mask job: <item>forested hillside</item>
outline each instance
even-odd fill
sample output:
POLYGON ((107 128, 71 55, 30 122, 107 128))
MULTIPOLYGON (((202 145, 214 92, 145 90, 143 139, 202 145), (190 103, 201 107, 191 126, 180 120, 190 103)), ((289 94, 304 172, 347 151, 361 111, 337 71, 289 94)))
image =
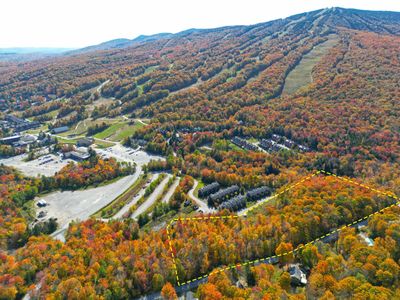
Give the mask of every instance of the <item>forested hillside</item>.
MULTIPOLYGON (((114 41, 56 58, 17 63, 0 63, 0 115, 12 114, 39 121, 48 128, 63 126, 77 127, 82 122, 91 121, 90 133, 98 134, 112 126, 110 121, 118 117, 132 122, 141 121, 141 125, 123 136, 123 144, 135 148, 139 143, 146 151, 167 157, 165 161, 152 161, 143 168, 147 171, 164 171, 183 177, 170 203, 159 205, 151 221, 163 220, 156 226, 143 226, 132 219, 107 221, 92 219, 71 224, 64 244, 47 236, 32 237, 27 227, 29 209, 23 205, 48 187, 74 189, 132 173, 132 167, 123 167, 113 160, 98 160, 65 167, 52 178, 29 178, 1 165, 0 174, 0 205, 4 211, 0 216, 0 239, 0 299, 20 298, 30 290, 32 297, 55 299, 125 299, 163 290, 164 299, 175 299, 173 287, 178 285, 174 264, 175 257, 178 277, 186 281, 206 275, 221 267, 290 251, 305 244, 295 255, 287 255, 274 265, 260 264, 212 274, 195 292, 200 299, 377 299, 394 299, 400 294, 399 211, 394 195, 400 195, 400 12, 378 12, 331 8, 249 26, 235 26, 203 30, 192 29, 175 34, 164 34, 132 40, 114 41), (190 190, 195 181, 203 186, 216 181, 223 187, 236 185, 240 193, 262 186, 275 193, 286 191, 273 201, 259 206, 244 218, 187 223, 176 221, 171 238, 167 233, 168 218, 186 217, 182 207, 191 202, 190 190), (308 285, 291 287, 287 263, 298 262, 306 268, 308 285), (363 229, 352 227, 341 230, 335 239, 308 244, 340 227, 371 215, 363 229), (319 170, 328 172, 315 177, 288 191, 288 186, 319 170), (283 93, 286 84, 297 87, 289 93, 283 93), (366 235, 373 245, 365 244, 366 235), (330 172, 344 177, 327 176, 330 172)), ((232 215, 233 211, 221 210, 218 215, 232 215)))

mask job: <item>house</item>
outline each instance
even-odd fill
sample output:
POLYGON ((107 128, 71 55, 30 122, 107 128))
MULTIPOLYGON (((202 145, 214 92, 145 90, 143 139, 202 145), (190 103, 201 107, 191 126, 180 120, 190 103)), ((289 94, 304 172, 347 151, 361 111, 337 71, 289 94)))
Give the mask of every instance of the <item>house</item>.
POLYGON ((305 152, 310 152, 311 150, 309 147, 301 145, 298 146, 298 147, 300 151, 305 152))
POLYGON ((33 143, 37 141, 37 137, 33 136, 34 135, 30 135, 26 134, 28 135, 23 135, 20 140, 28 144, 29 144, 33 143))
POLYGON ((220 186, 218 182, 214 182, 210 184, 203 187, 199 189, 198 194, 199 197, 202 198, 206 197, 213 193, 217 192, 219 190, 220 186))
POLYGON ((300 264, 290 264, 288 268, 288 271, 290 275, 291 280, 291 284, 297 286, 301 285, 305 285, 307 284, 307 280, 306 275, 301 269, 299 265, 300 264))
POLYGON ((40 123, 36 121, 30 121, 16 117, 12 115, 7 115, 5 118, 5 119, 8 123, 8 127, 11 128, 13 128, 15 132, 18 132, 26 130, 40 126, 40 123))
POLYGON ((226 209, 230 210, 231 211, 237 211, 242 209, 246 207, 246 197, 243 195, 238 195, 234 197, 225 202, 218 206, 219 210, 226 209))
POLYGON ((84 153, 76 151, 72 151, 64 153, 64 158, 69 158, 78 161, 82 161, 87 159, 90 158, 90 154, 88 153, 84 153))
POLYGON ((25 120, 14 116, 12 115, 6 115, 5 118, 8 122, 16 124, 21 124, 25 122, 25 120))
POLYGON ((90 158, 90 154, 87 148, 81 147, 79 147, 79 148, 73 151, 67 152, 63 154, 64 159, 68 159, 69 158, 78 161, 82 161, 87 159, 90 158))
POLYGON ((211 207, 216 207, 223 202, 227 200, 234 195, 238 193, 240 189, 239 188, 237 185, 233 185, 231 186, 226 188, 218 191, 218 192, 215 193, 210 195, 208 199, 208 205, 211 207))
POLYGON ((267 187, 265 186, 261 186, 263 187, 256 188, 247 192, 246 196, 248 201, 256 201, 260 199, 270 195, 271 194, 271 190, 267 187))
POLYGON ((6 138, 1 138, 0 141, 1 144, 12 145, 14 143, 19 141, 21 137, 20 135, 12 135, 14 136, 4 137, 6 138))
POLYGON ((53 128, 51 131, 52 134, 57 134, 65 132, 69 130, 69 127, 67 126, 63 126, 61 127, 53 128))
POLYGON ((259 146, 265 150, 269 150, 275 143, 276 145, 276 142, 270 139, 262 139, 259 144, 259 146))
POLYGON ((235 137, 231 139, 231 142, 239 147, 240 147, 246 150, 254 151, 258 151, 258 147, 257 146, 250 143, 245 140, 238 137, 235 137))
POLYGON ((276 142, 280 142, 280 139, 281 141, 282 136, 276 134, 272 134, 272 140, 276 142))
POLYGON ((14 129, 18 132, 27 130, 41 126, 40 125, 40 123, 36 121, 32 121, 32 122, 23 120, 25 122, 17 125, 16 125, 14 129))
POLYGON ((277 152, 281 150, 290 150, 290 148, 273 140, 269 139, 262 139, 259 145, 262 148, 265 150, 272 152, 277 152))
POLYGON ((13 147, 24 147, 31 144, 35 143, 37 141, 37 137, 30 135, 23 135, 25 136, 21 136, 21 138, 17 141, 13 143, 12 142, 13 147))
POLYGON ((77 142, 77 146, 80 147, 88 147, 93 144, 94 140, 95 139, 88 137, 84 137, 86 138, 79 139, 77 142))
POLYGON ((284 145, 289 148, 293 148, 296 144, 293 140, 287 139, 285 139, 283 143, 283 145, 284 145))

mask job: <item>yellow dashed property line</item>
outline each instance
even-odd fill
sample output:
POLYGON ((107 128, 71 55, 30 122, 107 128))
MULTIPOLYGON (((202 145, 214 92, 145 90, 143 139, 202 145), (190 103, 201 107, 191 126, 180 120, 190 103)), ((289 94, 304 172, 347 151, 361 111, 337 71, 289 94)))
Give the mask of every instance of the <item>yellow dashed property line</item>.
POLYGON ((399 199, 395 194, 388 192, 381 191, 358 182, 344 177, 338 176, 337 175, 330 172, 325 171, 323 170, 318 171, 327 174, 333 176, 343 181, 346 181, 351 183, 373 191, 379 194, 387 196, 394 199, 399 200, 399 199))
POLYGON ((318 171, 313 174, 308 176, 297 182, 286 188, 280 192, 268 198, 269 199, 265 201, 261 201, 258 203, 249 208, 246 213, 247 213, 253 210, 261 205, 269 202, 270 200, 275 199, 275 198, 292 189, 301 183, 312 178, 313 177, 319 174, 322 171, 318 171))
MULTIPOLYGON (((187 281, 180 284, 178 273, 175 257, 173 252, 172 243, 169 230, 173 223, 177 221, 205 220, 226 219, 231 219, 238 218, 238 215, 213 216, 199 217, 175 218, 167 225, 167 235, 175 272, 178 286, 184 285, 210 276, 228 270, 237 268, 248 265, 257 263, 292 254, 309 245, 311 245, 320 240, 326 238, 358 223, 363 220, 365 220, 372 216, 397 205, 400 205, 400 201, 397 202, 352 222, 317 238, 305 244, 301 245, 290 251, 280 254, 273 255, 265 258, 248 261, 217 269, 209 273, 187 281)), ((284 193, 298 185, 298 184, 310 179, 315 176, 321 173, 336 177, 338 179, 352 183, 373 191, 380 194, 385 195, 394 199, 399 200, 399 199, 395 194, 378 190, 357 182, 323 170, 319 170, 313 174, 292 185, 284 190, 270 197, 268 200, 255 205, 247 211, 250 211, 262 204, 266 203, 270 200, 284 193)))
POLYGON ((177 266, 174 253, 173 254, 172 241, 170 235, 170 234, 169 230, 170 226, 175 219, 173 220, 171 220, 171 221, 168 225, 166 230, 167 232, 168 241, 172 258, 173 262, 173 265, 175 273, 178 286, 180 286, 181 285, 179 279, 178 273, 177 266))

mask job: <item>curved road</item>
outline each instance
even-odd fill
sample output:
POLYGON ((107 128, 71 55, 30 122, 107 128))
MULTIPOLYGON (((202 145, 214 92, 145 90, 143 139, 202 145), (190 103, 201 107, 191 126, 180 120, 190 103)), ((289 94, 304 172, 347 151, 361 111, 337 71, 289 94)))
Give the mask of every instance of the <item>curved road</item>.
POLYGON ((194 192, 197 186, 198 186, 198 182, 195 178, 194 180, 194 184, 192 188, 188 193, 189 197, 192 198, 203 212, 204 213, 210 213, 212 214, 217 212, 217 210, 208 207, 207 203, 201 200, 194 195, 194 192))

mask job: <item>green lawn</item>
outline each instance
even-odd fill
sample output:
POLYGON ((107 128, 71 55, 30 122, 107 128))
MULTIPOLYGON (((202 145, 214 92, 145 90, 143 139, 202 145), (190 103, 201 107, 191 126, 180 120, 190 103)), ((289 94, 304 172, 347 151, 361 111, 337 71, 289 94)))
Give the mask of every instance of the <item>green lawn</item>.
POLYGON ((102 124, 103 122, 108 124, 113 123, 117 123, 118 121, 117 119, 113 120, 114 119, 108 120, 95 120, 88 119, 80 121, 76 124, 72 125, 68 131, 58 134, 65 137, 68 137, 69 135, 80 136, 85 136, 89 127, 94 126, 97 124, 102 124))
POLYGON ((95 135, 93 136, 96 138, 103 139, 107 138, 116 133, 116 131, 117 131, 126 125, 126 123, 117 123, 112 125, 103 131, 98 133, 95 135))
POLYGON ((142 123, 137 122, 136 121, 134 125, 129 125, 125 126, 116 132, 116 134, 111 137, 111 140, 116 141, 121 141, 130 136, 138 129, 144 126, 142 123))
POLYGON ((26 133, 31 134, 37 134, 41 132, 41 131, 45 132, 48 131, 48 125, 45 124, 40 127, 35 129, 27 130, 26 133))
POLYGON ((198 197, 198 193, 199 189, 205 186, 205 185, 202 181, 201 179, 196 179, 198 180, 198 184, 196 188, 193 193, 196 197, 198 197))
POLYGON ((108 138, 110 141, 114 141, 115 142, 124 140, 126 137, 130 136, 138 129, 144 126, 143 124, 139 122, 135 122, 134 124, 130 125, 128 120, 123 122, 119 122, 112 125, 103 131, 94 135, 95 138, 104 139, 108 138))
POLYGON ((57 139, 59 143, 68 144, 76 144, 76 143, 79 138, 69 139, 65 139, 61 137, 57 137, 57 139))
POLYGON ((103 149, 110 147, 114 145, 114 143, 108 142, 103 141, 95 140, 94 144, 96 144, 98 148, 103 149))

